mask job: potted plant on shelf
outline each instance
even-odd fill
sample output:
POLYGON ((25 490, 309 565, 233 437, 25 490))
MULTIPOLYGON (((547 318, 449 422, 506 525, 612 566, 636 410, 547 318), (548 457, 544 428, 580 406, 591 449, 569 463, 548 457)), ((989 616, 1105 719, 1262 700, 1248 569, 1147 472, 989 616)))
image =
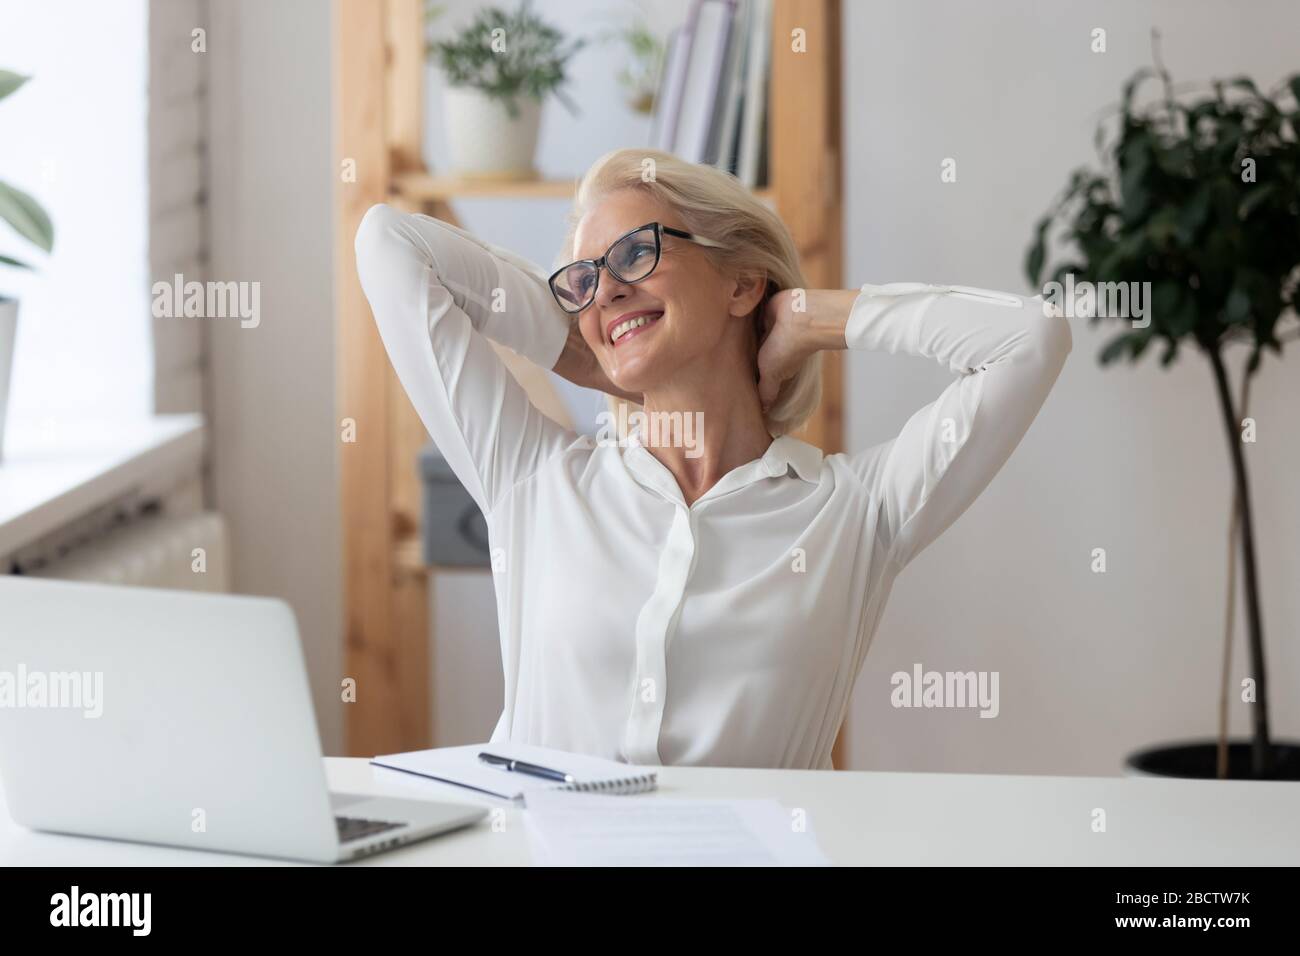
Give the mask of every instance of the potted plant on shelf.
MULTIPOLYGON (((425 49, 443 71, 446 81, 442 99, 449 139, 451 172, 459 176, 505 180, 534 179, 537 175, 533 163, 542 103, 552 93, 573 112, 577 109, 562 91, 570 58, 586 43, 583 39, 566 40, 563 33, 536 16, 527 0, 513 13, 492 6, 479 11, 465 28, 450 40, 429 40, 425 49)), ((426 5, 426 23, 435 19, 443 12, 439 5, 426 5)))
POLYGON ((1285 341, 1296 338, 1297 282, 1300 272, 1300 75, 1293 76, 1265 95, 1246 77, 1211 83, 1211 92, 1190 100, 1177 94, 1156 52, 1156 68, 1139 70, 1123 87, 1117 136, 1107 143, 1105 123, 1096 132, 1103 170, 1075 170, 1061 199, 1038 224, 1024 267, 1035 287, 1044 274, 1049 228, 1060 222, 1075 254, 1050 272, 1052 282, 1087 280, 1088 289, 1146 289, 1151 292, 1146 315, 1140 322, 1093 312, 1090 323, 1104 319, 1128 326, 1104 345, 1098 358, 1102 365, 1125 359, 1134 362, 1159 343, 1162 367, 1176 361, 1181 345, 1200 353, 1209 364, 1226 437, 1234 489, 1229 540, 1229 608, 1224 647, 1219 739, 1150 748, 1127 758, 1130 771, 1168 776, 1300 779, 1300 746, 1271 740, 1261 600, 1245 445, 1254 438, 1246 421, 1249 384, 1268 350, 1280 357, 1285 341), (1251 709, 1251 741, 1227 745, 1227 673, 1231 636, 1234 552, 1239 537, 1250 667, 1240 693, 1251 709), (1142 82, 1158 76, 1163 82, 1163 95, 1143 110, 1133 107, 1134 94, 1142 82), (1230 354, 1237 345, 1246 347, 1239 396, 1234 396, 1228 368, 1230 354))
POLYGON ((600 39, 625 45, 626 62, 617 75, 617 79, 625 94, 628 107, 635 113, 650 115, 653 110, 664 52, 664 43, 641 19, 608 32, 600 39))
MULTIPOLYGON (((0 181, 0 220, 7 224, 21 237, 48 253, 53 246, 53 227, 47 214, 33 198, 24 192, 0 181)), ((18 302, 15 298, 6 297, 0 289, 0 455, 2 457, 10 377, 16 333, 18 302)), ((5 70, 0 70, 0 101, 18 89, 30 78, 5 70)), ((27 268, 26 264, 0 252, 0 266, 27 268)))

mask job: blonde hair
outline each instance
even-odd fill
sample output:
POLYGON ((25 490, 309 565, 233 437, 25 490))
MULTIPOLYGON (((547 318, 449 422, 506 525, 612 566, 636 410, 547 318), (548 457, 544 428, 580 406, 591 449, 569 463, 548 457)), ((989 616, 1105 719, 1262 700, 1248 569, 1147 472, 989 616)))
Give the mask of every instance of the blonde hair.
MULTIPOLYGON (((806 287, 795 244, 781 218, 730 173, 711 166, 687 162, 671 154, 656 150, 625 148, 610 152, 596 160, 581 180, 570 216, 564 252, 557 259, 556 268, 571 256, 577 227, 583 216, 608 194, 625 188, 639 188, 677 213, 685 230, 726 243, 726 249, 699 247, 720 270, 736 274, 766 274, 768 286, 753 316, 756 342, 762 342, 765 305, 776 291, 806 287)), ((821 400, 821 355, 814 353, 781 387, 764 420, 773 437, 796 430, 810 418, 821 400)))

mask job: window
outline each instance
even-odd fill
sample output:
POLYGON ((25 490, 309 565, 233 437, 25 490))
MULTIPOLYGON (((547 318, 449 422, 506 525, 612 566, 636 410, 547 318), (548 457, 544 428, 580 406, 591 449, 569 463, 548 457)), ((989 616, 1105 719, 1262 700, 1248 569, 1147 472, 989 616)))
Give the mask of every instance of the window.
POLYGON ((153 411, 153 374, 148 247, 148 0, 42 0, 38 2, 0 4, 0 66, 34 78, 0 105, 0 179, 35 196, 50 214, 56 230, 55 250, 48 260, 24 244, 8 227, 0 224, 0 250, 37 266, 31 273, 0 266, 0 291, 21 301, 9 409, 9 424, 145 416, 153 411))

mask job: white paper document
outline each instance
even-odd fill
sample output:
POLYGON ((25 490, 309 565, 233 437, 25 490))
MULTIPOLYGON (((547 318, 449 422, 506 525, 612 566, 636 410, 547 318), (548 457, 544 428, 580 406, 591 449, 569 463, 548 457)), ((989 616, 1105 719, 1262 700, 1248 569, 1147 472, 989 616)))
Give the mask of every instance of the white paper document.
POLYGON ((524 816, 535 865, 552 866, 829 866, 806 819, 771 799, 738 800, 653 798, 638 796, 610 796, 548 791, 527 794, 524 816))

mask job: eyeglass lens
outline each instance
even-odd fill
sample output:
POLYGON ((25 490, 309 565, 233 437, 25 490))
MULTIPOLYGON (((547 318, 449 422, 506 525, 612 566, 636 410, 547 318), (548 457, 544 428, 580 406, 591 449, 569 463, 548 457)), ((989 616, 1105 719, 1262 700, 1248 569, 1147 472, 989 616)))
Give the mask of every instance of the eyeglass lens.
MULTIPOLYGON (((606 255, 606 266, 617 279, 626 282, 635 282, 644 279, 654 270, 658 260, 657 234, 652 226, 624 236, 610 248, 606 255)), ((598 270, 591 262, 584 261, 574 263, 559 273, 554 280, 555 291, 564 309, 576 313, 587 307, 594 298, 598 277, 598 270)))

